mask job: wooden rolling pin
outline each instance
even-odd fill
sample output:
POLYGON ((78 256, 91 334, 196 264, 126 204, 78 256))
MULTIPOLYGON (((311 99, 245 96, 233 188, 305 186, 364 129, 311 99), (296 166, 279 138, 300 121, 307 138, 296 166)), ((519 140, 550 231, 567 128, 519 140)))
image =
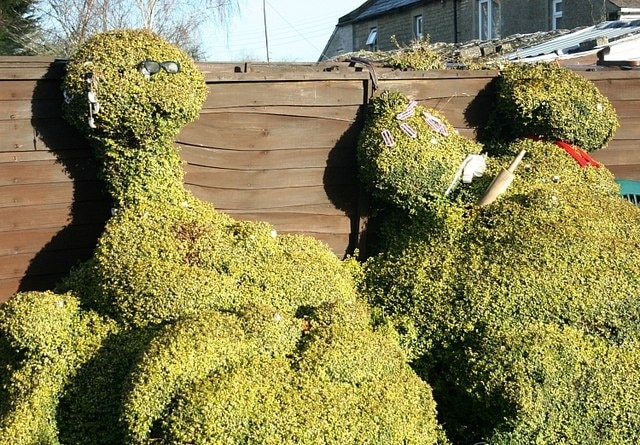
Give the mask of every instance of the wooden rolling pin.
POLYGON ((515 158, 507 169, 503 169, 493 180, 487 189, 484 195, 479 202, 479 206, 485 206, 490 204, 495 201, 495 199, 507 189, 515 177, 514 172, 517 167, 520 163, 526 152, 525 150, 521 150, 519 154, 515 158))

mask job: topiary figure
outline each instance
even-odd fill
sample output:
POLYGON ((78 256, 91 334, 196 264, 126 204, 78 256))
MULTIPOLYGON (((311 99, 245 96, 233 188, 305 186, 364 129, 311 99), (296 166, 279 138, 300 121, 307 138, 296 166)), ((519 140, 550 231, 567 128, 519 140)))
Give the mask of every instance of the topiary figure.
MULTIPOLYGON (((442 421, 452 442, 463 444, 481 441, 499 444, 633 443, 638 440, 640 399, 622 393, 621 384, 635 388, 639 379, 636 348, 639 340, 640 304, 635 296, 640 292, 640 256, 636 240, 640 238, 640 211, 620 196, 613 175, 604 167, 554 139, 569 139, 543 127, 545 107, 530 116, 542 128, 536 134, 551 138, 554 142, 530 138, 502 140, 500 145, 487 147, 487 175, 459 188, 446 200, 434 200, 413 215, 395 208, 381 225, 379 252, 366 261, 361 291, 396 327, 415 370, 433 386, 442 421), (522 151, 525 155, 509 188, 488 206, 477 205, 493 177, 522 151)), ((585 98, 597 96, 594 85, 585 84, 581 93, 585 98)), ((537 72, 542 68, 528 65, 517 70, 537 72)), ((538 86, 543 91, 550 88, 542 77, 538 86)), ((589 134, 591 121, 586 121, 582 134, 589 134)), ((603 122, 593 122, 595 136, 603 122)), ((586 145, 584 139, 572 141, 586 145)))
POLYGON ((185 54, 146 30, 130 30, 99 33, 82 46, 69 62, 64 82, 65 114, 91 141, 102 164, 101 175, 114 202, 114 216, 108 222, 91 259, 73 270, 57 292, 18 294, 0 309, 0 350, 11 353, 3 367, 11 377, 2 379, 11 385, 0 408, 0 437, 13 444, 60 443, 71 444, 224 443, 377 444, 400 443, 431 444, 444 439, 436 419, 431 389, 412 372, 392 330, 374 324, 368 307, 356 296, 355 264, 341 262, 323 243, 304 236, 278 235, 268 223, 236 221, 196 198, 183 187, 181 162, 173 139, 182 127, 197 117, 207 91, 201 72, 185 54))

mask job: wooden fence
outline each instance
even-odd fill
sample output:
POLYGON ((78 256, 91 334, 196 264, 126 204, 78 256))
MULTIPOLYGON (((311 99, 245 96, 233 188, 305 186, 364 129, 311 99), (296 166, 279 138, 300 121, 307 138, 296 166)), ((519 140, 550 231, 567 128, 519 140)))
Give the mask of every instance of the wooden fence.
MULTIPOLYGON (((362 243, 366 202, 358 185, 355 147, 370 96, 384 90, 399 90, 427 106, 440 110, 461 133, 474 137, 492 105, 494 71, 467 71, 400 72, 347 63, 269 65, 201 63, 210 93, 197 121, 184 128, 177 140, 185 163, 185 184, 194 194, 239 219, 267 220, 280 232, 309 234, 326 242, 340 258, 362 243)), ((50 289, 74 264, 89 257, 110 213, 110 206, 96 178, 96 168, 87 143, 61 119, 60 81, 65 62, 36 57, 4 58, 0 58, 0 303, 17 291, 50 289)), ((640 71, 583 71, 614 103, 623 124, 608 148, 595 155, 620 178, 640 179, 640 128, 635 122, 640 116, 640 71)))

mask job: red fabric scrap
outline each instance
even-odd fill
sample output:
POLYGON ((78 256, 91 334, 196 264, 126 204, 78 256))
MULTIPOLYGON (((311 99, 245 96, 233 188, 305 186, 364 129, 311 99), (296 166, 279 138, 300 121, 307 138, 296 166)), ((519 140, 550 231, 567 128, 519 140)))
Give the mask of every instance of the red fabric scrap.
MULTIPOLYGON (((554 144, 561 148, 571 156, 578 162, 581 167, 591 166, 596 167, 600 167, 600 164, 596 161, 585 151, 579 147, 566 142, 559 140, 555 140, 554 144)), ((541 141, 545 139, 535 136, 530 138, 537 141, 541 141)))

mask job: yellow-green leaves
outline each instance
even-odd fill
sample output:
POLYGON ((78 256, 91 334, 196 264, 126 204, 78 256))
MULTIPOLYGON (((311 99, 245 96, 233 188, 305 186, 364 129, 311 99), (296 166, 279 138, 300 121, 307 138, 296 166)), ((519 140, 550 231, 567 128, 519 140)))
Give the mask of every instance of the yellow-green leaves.
POLYGON ((201 72, 187 54, 147 30, 122 30, 97 34, 80 47, 69 62, 63 84, 66 100, 64 111, 66 118, 93 142, 101 165, 101 177, 118 207, 146 199, 163 199, 174 201, 181 199, 183 170, 173 139, 186 124, 196 119, 208 91, 201 72), (163 70, 146 78, 138 67, 143 60, 174 61, 180 63, 180 72, 171 75, 163 70), (98 105, 97 109, 89 102, 89 94, 98 105), (92 126, 87 122, 91 116, 92 126))
POLYGON ((459 135, 443 115, 435 110, 427 109, 398 92, 384 92, 381 96, 374 98, 369 107, 369 114, 358 144, 358 156, 361 180, 370 190, 373 195, 388 203, 413 213, 424 210, 432 200, 445 197, 445 193, 455 180, 456 174, 467 155, 480 153, 482 147, 478 143, 459 135))
POLYGON ((494 119, 496 130, 502 131, 504 136, 512 138, 531 136, 539 136, 553 140, 557 139, 577 145, 588 152, 605 147, 612 138, 619 125, 616 113, 607 97, 600 93, 594 84, 579 74, 568 69, 551 63, 540 63, 534 64, 520 63, 507 65, 497 79, 497 100, 494 119))

